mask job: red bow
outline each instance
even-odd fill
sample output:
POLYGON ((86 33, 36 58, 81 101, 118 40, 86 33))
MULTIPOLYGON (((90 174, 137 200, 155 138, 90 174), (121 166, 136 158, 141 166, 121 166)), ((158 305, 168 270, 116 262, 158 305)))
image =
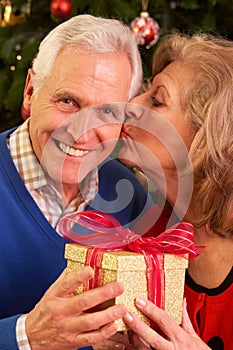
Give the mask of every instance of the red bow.
POLYGON ((185 258, 191 259, 196 257, 204 247, 196 247, 194 243, 193 226, 188 223, 180 222, 156 237, 152 237, 144 238, 130 230, 122 227, 118 220, 111 215, 97 210, 92 210, 68 215, 59 221, 58 228, 63 237, 75 243, 92 247, 87 251, 86 264, 91 266, 96 270, 95 277, 92 282, 92 288, 97 286, 99 281, 99 275, 96 261, 102 259, 103 253, 107 251, 128 250, 143 254, 146 262, 147 270, 148 298, 164 309, 164 280, 163 253, 170 253, 185 258), (83 227, 90 232, 83 234, 79 232, 80 227, 83 227))

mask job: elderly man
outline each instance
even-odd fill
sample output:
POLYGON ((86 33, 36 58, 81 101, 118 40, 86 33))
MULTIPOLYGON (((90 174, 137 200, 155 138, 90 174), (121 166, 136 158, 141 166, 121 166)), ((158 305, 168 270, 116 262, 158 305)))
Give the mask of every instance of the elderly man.
POLYGON ((51 349, 75 349, 104 341, 116 332, 115 320, 123 316, 126 310, 120 305, 94 313, 84 313, 88 309, 123 292, 123 287, 116 282, 84 293, 74 297, 73 292, 77 286, 93 277, 93 271, 88 267, 69 274, 65 273, 64 247, 67 241, 56 228, 64 214, 91 209, 108 210, 125 226, 130 225, 148 205, 148 198, 147 194, 128 169, 124 167, 114 160, 106 160, 100 164, 111 152, 119 136, 124 116, 124 103, 138 93, 140 87, 142 74, 140 56, 134 39, 128 28, 118 21, 82 15, 74 17, 58 26, 43 40, 26 80, 23 105, 30 117, 18 128, 4 132, 0 136, 1 205, 0 209, 1 231, 0 260, 0 346, 1 350, 28 349, 34 350, 51 349))

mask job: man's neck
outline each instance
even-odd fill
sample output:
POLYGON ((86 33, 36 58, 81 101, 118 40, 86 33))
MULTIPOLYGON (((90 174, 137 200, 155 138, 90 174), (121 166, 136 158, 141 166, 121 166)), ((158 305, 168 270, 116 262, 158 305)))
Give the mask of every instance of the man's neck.
POLYGON ((49 178, 47 180, 50 185, 55 189, 61 198, 63 205, 64 209, 65 208, 76 198, 81 197, 80 194, 80 192, 78 184, 71 184, 73 185, 68 184, 64 184, 56 182, 49 178))

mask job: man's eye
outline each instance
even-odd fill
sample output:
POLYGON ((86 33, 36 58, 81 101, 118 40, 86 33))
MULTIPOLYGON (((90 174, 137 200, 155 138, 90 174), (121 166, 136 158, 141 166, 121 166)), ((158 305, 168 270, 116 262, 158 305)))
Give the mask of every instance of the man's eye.
POLYGON ((62 111, 70 113, 74 113, 78 111, 79 109, 79 107, 72 99, 68 98, 63 98, 59 100, 56 103, 59 109, 62 111))
POLYGON ((98 118, 106 122, 112 123, 119 122, 123 122, 123 121, 125 118, 124 110, 121 106, 121 108, 115 105, 111 106, 107 105, 105 106, 101 106, 96 110, 98 118))
POLYGON ((67 98, 68 99, 63 99, 59 102, 61 102, 65 104, 73 104, 73 101, 72 100, 67 98))
POLYGON ((155 96, 151 96, 151 101, 152 99, 153 106, 158 107, 162 106, 162 104, 155 96))
POLYGON ((111 109, 107 108, 103 108, 102 111, 105 115, 106 114, 110 115, 110 114, 114 116, 114 113, 111 109))

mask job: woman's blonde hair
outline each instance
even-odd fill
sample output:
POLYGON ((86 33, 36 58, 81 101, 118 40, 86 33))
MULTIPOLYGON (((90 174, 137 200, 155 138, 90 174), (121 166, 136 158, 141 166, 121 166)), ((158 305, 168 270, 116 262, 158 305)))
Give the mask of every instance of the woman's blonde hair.
POLYGON ((160 72, 173 61, 177 61, 192 68, 194 74, 189 86, 182 93, 182 103, 188 119, 196 132, 190 151, 190 155, 193 166, 194 176, 194 197, 199 207, 200 219, 193 223, 198 226, 207 225, 214 232, 222 236, 233 236, 233 42, 226 39, 205 34, 197 34, 190 36, 174 33, 162 39, 155 53, 153 61, 153 77, 160 72))

